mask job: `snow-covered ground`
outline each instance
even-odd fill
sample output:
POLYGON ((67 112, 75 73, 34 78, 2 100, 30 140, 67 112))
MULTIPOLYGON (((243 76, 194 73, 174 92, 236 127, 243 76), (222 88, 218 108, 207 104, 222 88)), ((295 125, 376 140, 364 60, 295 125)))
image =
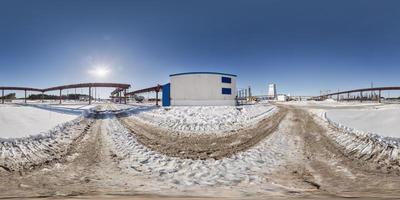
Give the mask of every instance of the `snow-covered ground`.
MULTIPOLYGON (((119 108, 124 109, 120 112, 129 112, 130 116, 144 123, 166 129, 176 131, 202 133, 204 134, 209 133, 215 134, 217 132, 228 132, 250 126, 258 122, 262 119, 276 112, 277 108, 269 104, 246 105, 238 107, 232 106, 215 106, 195 107, 191 106, 173 107, 166 108, 147 105, 132 105, 116 104, 119 108)), ((1 126, 0 138, 16 138, 39 134, 44 132, 58 125, 76 118, 83 112, 96 106, 96 104, 91 105, 71 103, 65 102, 61 105, 57 104, 36 102, 30 102, 27 104, 5 104, 0 106, 0 128, 1 126)))
POLYGON ((37 104, 29 104, 25 105, 21 104, 2 104, 0 107, 0 138, 17 138, 24 137, 32 135, 37 135, 48 131, 56 126, 72 120, 78 117, 84 111, 93 107, 94 106, 80 105, 59 105, 37 104))
POLYGON ((333 100, 326 100, 324 101, 312 101, 290 102, 283 103, 287 105, 295 105, 306 108, 306 109, 319 116, 337 124, 343 128, 345 127, 349 130, 353 130, 357 132, 370 133, 385 137, 389 137, 400 138, 400 104, 382 104, 376 103, 344 102, 337 102, 333 100))
POLYGON ((250 126, 258 122, 268 116, 274 113, 278 110, 277 107, 267 104, 258 104, 254 105, 248 105, 236 107, 234 106, 182 106, 163 108, 165 107, 145 106, 130 106, 120 105, 121 108, 125 107, 131 109, 132 117, 144 123, 155 126, 175 131, 189 132, 193 133, 194 132, 203 134, 219 132, 227 132, 250 126))
POLYGON ((336 100, 330 99, 328 99, 324 101, 313 101, 315 100, 307 101, 297 101, 281 102, 277 102, 279 103, 287 105, 301 106, 310 107, 318 106, 325 107, 340 107, 359 106, 369 106, 380 105, 379 103, 373 102, 358 102, 354 101, 348 102, 343 101, 337 102, 336 100))
MULTIPOLYGON (((294 145, 289 138, 285 138, 285 134, 275 132, 269 137, 261 141, 255 147, 220 160, 209 159, 205 160, 195 160, 172 157, 160 154, 148 148, 137 141, 135 135, 132 134, 114 118, 104 120, 108 135, 108 145, 122 158, 119 163, 121 168, 139 176, 145 175, 155 179, 164 186, 178 186, 182 187, 196 185, 206 186, 209 185, 236 185, 242 183, 257 184, 266 182, 265 174, 270 174, 284 163, 287 159, 295 157, 294 152, 294 145)), ((283 129, 287 130, 286 125, 283 129)))
POLYGON ((353 128, 363 132, 373 133, 388 137, 395 137, 400 138, 400 105, 385 105, 387 106, 382 106, 363 109, 349 109, 331 110, 327 111, 326 116, 329 119, 333 121, 341 124, 347 127, 353 128))

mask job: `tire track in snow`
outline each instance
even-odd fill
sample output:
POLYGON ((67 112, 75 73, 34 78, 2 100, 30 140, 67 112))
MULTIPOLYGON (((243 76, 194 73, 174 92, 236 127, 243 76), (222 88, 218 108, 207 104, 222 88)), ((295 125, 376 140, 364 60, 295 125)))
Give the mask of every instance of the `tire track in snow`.
MULTIPOLYGON (((236 191, 237 198, 250 194, 262 197, 261 195, 292 197, 306 196, 311 197, 328 195, 361 196, 369 195, 384 196, 396 195, 400 185, 398 177, 366 172, 360 168, 337 149, 321 127, 317 126, 310 116, 304 112, 289 108, 288 114, 280 122, 276 130, 262 139, 255 145, 245 150, 217 160, 213 159, 197 160, 172 157, 158 153, 140 143, 135 135, 125 128, 118 120, 114 114, 103 109, 99 109, 94 124, 87 130, 87 134, 79 135, 71 148, 65 162, 59 162, 42 169, 33 170, 26 174, 11 176, 1 176, 3 181, 0 185, 0 196, 43 196, 89 194, 106 194, 122 192, 126 194, 149 193, 168 194, 172 191, 176 191, 180 194, 223 196, 222 190, 236 191), (376 193, 370 193, 371 188, 376 193)), ((6 151, 3 155, 13 155, 13 151, 6 151)), ((35 149, 31 143, 29 149, 35 149)), ((39 151, 45 147, 38 146, 39 151)), ((19 155, 16 150, 14 155, 19 155)))
POLYGON ((15 139, 8 139, 0 141, 0 148, 1 152, 0 157, 0 166, 7 171, 15 171, 30 170, 52 162, 56 162, 64 157, 75 141, 83 134, 87 131, 87 127, 90 127, 94 120, 81 117, 80 118, 64 124, 55 128, 44 135, 15 139))
POLYGON ((276 131, 282 119, 286 116, 287 110, 283 108, 276 113, 265 118, 255 125, 251 126, 246 129, 241 129, 236 131, 232 131, 228 134, 208 134, 204 135, 183 133, 176 132, 170 133, 172 130, 167 130, 160 127, 150 126, 140 122, 130 117, 120 117, 119 120, 124 126, 134 134, 136 139, 142 144, 151 149, 165 155, 182 158, 197 159, 207 159, 211 158, 216 159, 221 159, 251 148, 252 146, 256 145, 266 137, 276 131))
POLYGON ((346 127, 327 118, 325 112, 319 117, 314 115, 314 119, 320 124, 327 127, 327 133, 331 139, 335 142, 345 155, 358 160, 372 164, 371 167, 388 173, 394 172, 395 173, 400 174, 400 146, 398 139, 381 137, 375 134, 369 134, 361 132, 351 128, 346 127))
MULTIPOLYGON (((172 157, 158 153, 147 147, 139 142, 136 134, 133 134, 128 130, 115 118, 109 120, 109 126, 112 131, 108 131, 111 141, 108 143, 113 144, 114 152, 121 158, 120 165, 122 169, 129 171, 129 173, 135 176, 148 176, 153 179, 157 180, 158 184, 166 185, 172 188, 176 187, 205 186, 225 185, 228 186, 263 184, 267 184, 271 190, 279 191, 281 186, 268 183, 267 176, 276 170, 281 168, 288 159, 295 159, 295 144, 293 144, 291 139, 283 135, 279 131, 271 133, 270 135, 263 138, 259 143, 248 149, 217 160, 212 158, 203 160, 184 159, 177 157, 172 157)), ((285 124, 281 129, 286 130, 285 124)))

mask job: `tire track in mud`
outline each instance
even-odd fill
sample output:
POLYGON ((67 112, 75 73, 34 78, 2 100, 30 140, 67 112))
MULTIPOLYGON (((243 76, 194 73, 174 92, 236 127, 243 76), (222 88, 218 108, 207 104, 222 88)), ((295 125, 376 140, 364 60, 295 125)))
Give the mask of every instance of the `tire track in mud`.
POLYGON ((299 138, 300 147, 299 151, 299 160, 289 162, 284 171, 279 172, 280 176, 274 177, 274 180, 284 185, 292 185, 296 182, 303 182, 308 184, 316 190, 314 194, 328 194, 339 197, 387 197, 392 198, 400 194, 400 178, 398 175, 382 173, 381 171, 371 170, 369 166, 374 164, 367 161, 356 160, 352 159, 346 152, 341 151, 341 148, 332 140, 327 132, 327 129, 316 122, 313 117, 304 110, 291 107, 287 108, 294 114, 292 131, 289 134, 293 136, 288 138, 299 138), (293 178, 287 178, 281 179, 286 175, 293 178))
POLYGON ((350 158, 364 162, 374 164, 369 167, 373 169, 379 170, 385 173, 395 173, 400 176, 400 146, 397 141, 391 139, 381 138, 380 136, 362 133, 358 133, 342 126, 326 118, 326 121, 322 121, 322 119, 316 118, 319 123, 326 125, 327 129, 327 133, 329 136, 336 144, 340 150, 350 158))
POLYGON ((118 187, 123 187, 123 178, 118 167, 118 161, 105 140, 107 133, 106 125, 100 115, 95 111, 90 117, 91 123, 87 124, 81 133, 70 143, 68 148, 63 155, 59 155, 60 159, 55 159, 50 162, 40 163, 37 167, 28 169, 22 168, 16 173, 2 173, 0 170, 0 197, 39 197, 62 196, 72 196, 90 193, 112 188, 116 191, 118 187), (120 180, 121 182, 115 181, 120 180))
POLYGON ((94 121, 90 119, 83 119, 78 122, 70 126, 68 125, 46 136, 24 138, 0 142, 0 167, 9 172, 13 172, 15 171, 20 172, 30 170, 34 170, 53 163, 63 162, 65 157, 69 155, 72 147, 85 135, 93 123, 94 121))
POLYGON ((128 117, 119 117, 119 122, 132 132, 140 143, 157 152, 170 156, 186 159, 207 159, 211 158, 216 159, 221 159, 248 149, 257 144, 277 129, 280 123, 285 116, 287 112, 286 108, 282 108, 276 113, 265 118, 255 125, 248 128, 239 130, 224 136, 218 136, 218 134, 203 135, 189 134, 169 134, 169 131, 158 127, 146 125, 128 117))
MULTIPOLYGON (((297 148, 296 152, 289 152, 296 155, 289 158, 283 168, 271 175, 265 175, 268 181, 287 189, 287 195, 290 196, 294 193, 303 195, 341 197, 356 197, 360 196, 369 197, 379 196, 386 197, 393 197, 400 194, 400 177, 396 175, 385 174, 375 171, 369 171, 368 162, 360 162, 349 158, 349 155, 342 151, 329 136, 325 127, 321 127, 310 114, 303 110, 292 107, 280 106, 280 111, 285 111, 284 115, 273 115, 272 118, 278 116, 283 118, 277 120, 277 124, 286 123, 286 127, 281 130, 276 128, 272 131, 291 141, 297 148)), ((176 137, 171 137, 166 131, 144 125, 128 118, 118 118, 123 125, 133 133, 140 143, 154 150, 167 155, 181 158, 202 159, 213 158, 222 159, 225 154, 219 154, 220 157, 212 157, 213 154, 203 154, 195 144, 199 141, 197 137, 201 138, 203 136, 197 136, 190 141, 190 138, 184 136, 176 137)), ((203 148, 213 149, 212 152, 216 152, 212 144, 218 138, 213 138, 204 143, 203 148)), ((229 146, 221 145, 221 148, 230 148, 229 146)), ((224 150, 232 154, 236 151, 224 150)), ((230 144, 228 141, 222 144, 230 144)))

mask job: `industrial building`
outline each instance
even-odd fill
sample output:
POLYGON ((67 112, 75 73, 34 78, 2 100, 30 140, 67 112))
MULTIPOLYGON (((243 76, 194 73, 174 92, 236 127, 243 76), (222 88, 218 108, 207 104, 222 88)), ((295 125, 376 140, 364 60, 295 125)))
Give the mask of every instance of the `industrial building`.
POLYGON ((203 106, 228 105, 232 106, 236 105, 236 98, 237 94, 236 83, 236 75, 213 72, 190 72, 188 73, 170 74, 170 83, 163 86, 163 95, 162 100, 163 106, 203 106))
POLYGON ((288 101, 289 100, 289 96, 285 94, 280 94, 278 95, 276 100, 279 101, 288 101))

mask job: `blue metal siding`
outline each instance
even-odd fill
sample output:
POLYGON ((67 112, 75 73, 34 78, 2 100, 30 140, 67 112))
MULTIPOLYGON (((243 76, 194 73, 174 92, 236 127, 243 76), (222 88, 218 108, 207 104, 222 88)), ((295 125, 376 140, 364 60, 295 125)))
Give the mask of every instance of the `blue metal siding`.
POLYGON ((223 77, 225 76, 221 77, 222 84, 223 83, 231 83, 231 78, 229 77, 223 77))
POLYGON ((222 94, 229 95, 233 94, 232 93, 231 88, 222 88, 222 94))
POLYGON ((162 88, 162 106, 170 106, 170 83, 163 85, 162 88))

